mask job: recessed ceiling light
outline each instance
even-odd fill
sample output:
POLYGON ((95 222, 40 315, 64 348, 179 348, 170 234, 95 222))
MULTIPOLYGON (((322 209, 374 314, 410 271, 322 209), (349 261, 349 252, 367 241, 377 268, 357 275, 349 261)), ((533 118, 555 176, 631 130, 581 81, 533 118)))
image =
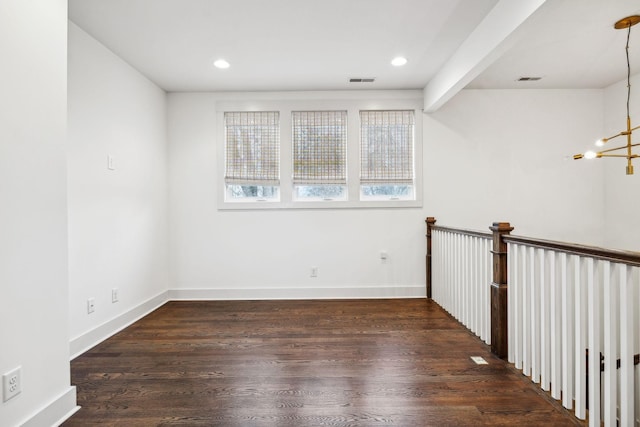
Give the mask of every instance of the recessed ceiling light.
POLYGON ((220 69, 225 69, 230 67, 230 63, 223 59, 218 59, 213 63, 215 67, 219 68, 220 69))
POLYGON ((407 59, 403 57, 395 57, 391 62, 392 65, 395 66, 402 66, 406 64, 407 63, 407 59))

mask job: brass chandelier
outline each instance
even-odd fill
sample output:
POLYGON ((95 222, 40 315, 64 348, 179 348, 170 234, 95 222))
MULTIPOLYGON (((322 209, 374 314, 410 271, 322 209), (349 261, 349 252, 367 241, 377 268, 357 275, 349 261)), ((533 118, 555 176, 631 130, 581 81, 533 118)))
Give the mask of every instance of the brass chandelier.
POLYGON ((632 132, 640 128, 640 125, 632 128, 629 108, 630 103, 631 87, 630 78, 631 74, 629 56, 629 43, 631 27, 640 22, 640 15, 633 15, 617 21, 614 25, 614 29, 628 29, 626 47, 627 73, 627 96, 626 109, 627 113, 626 130, 610 137, 600 139, 596 142, 596 146, 601 147, 611 140, 620 136, 626 136, 626 144, 618 147, 606 149, 599 151, 588 151, 583 154, 577 154, 572 157, 576 160, 584 158, 589 159, 607 157, 621 157, 627 159, 626 174, 631 176, 634 172, 632 163, 632 159, 640 157, 640 154, 634 154, 631 148, 640 145, 640 143, 632 143, 632 132), (625 150, 625 154, 615 152, 619 150, 625 150))

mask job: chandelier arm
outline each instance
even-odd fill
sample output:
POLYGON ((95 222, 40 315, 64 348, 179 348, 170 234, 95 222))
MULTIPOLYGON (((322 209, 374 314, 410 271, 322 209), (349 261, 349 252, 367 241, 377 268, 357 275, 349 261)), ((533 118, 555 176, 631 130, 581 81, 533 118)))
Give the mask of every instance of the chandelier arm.
MULTIPOLYGON (((638 146, 640 145, 640 143, 636 143, 634 144, 628 145, 612 148, 598 152, 598 154, 601 154, 610 152, 623 149, 628 149, 626 148, 638 146)), ((627 157, 626 155, 622 157, 627 157)))
POLYGON ((620 136, 626 135, 626 132, 621 132, 619 133, 614 135, 606 138, 603 138, 603 140, 605 143, 620 136))
POLYGON ((624 158, 631 159, 635 158, 640 157, 640 155, 636 154, 632 154, 631 156, 619 154, 603 154, 599 153, 597 156, 597 158, 604 157, 611 157, 624 158))
POLYGON ((636 130, 640 129, 640 125, 633 128, 629 129, 629 131, 623 131, 619 133, 609 137, 603 138, 603 140, 605 143, 620 136, 624 136, 636 130))

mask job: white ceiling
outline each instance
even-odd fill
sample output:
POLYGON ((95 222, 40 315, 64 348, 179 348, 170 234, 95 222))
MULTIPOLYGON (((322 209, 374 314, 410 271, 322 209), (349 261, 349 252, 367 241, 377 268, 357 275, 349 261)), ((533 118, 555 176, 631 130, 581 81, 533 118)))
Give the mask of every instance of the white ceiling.
MULTIPOLYGON (((69 16, 72 21, 146 76, 167 91, 262 91, 372 89, 422 89, 431 81, 496 5, 499 0, 69 0, 69 16), (391 58, 399 55, 408 57, 408 65, 398 68, 390 65, 391 58), (213 61, 223 57, 231 63, 230 69, 220 70, 213 67, 213 61), (376 77, 375 83, 356 84, 347 82, 352 77, 376 77)), ((487 67, 483 65, 468 87, 479 88, 602 88, 627 77, 624 50, 626 31, 614 30, 613 23, 622 17, 640 13, 640 0, 548 0, 508 38, 510 48, 487 67), (537 82, 515 82, 520 76, 539 76, 544 78, 537 82)), ((640 69, 640 25, 631 32, 631 64, 633 73, 640 69)))

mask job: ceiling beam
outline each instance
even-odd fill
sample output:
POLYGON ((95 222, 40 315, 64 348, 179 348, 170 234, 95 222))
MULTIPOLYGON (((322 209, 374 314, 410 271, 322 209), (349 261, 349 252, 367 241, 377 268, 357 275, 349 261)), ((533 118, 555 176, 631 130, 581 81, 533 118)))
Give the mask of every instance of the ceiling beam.
POLYGON ((424 112, 429 113, 437 110, 460 91, 515 43, 514 32, 547 0, 499 0, 495 6, 462 44, 452 56, 424 88, 424 112))

